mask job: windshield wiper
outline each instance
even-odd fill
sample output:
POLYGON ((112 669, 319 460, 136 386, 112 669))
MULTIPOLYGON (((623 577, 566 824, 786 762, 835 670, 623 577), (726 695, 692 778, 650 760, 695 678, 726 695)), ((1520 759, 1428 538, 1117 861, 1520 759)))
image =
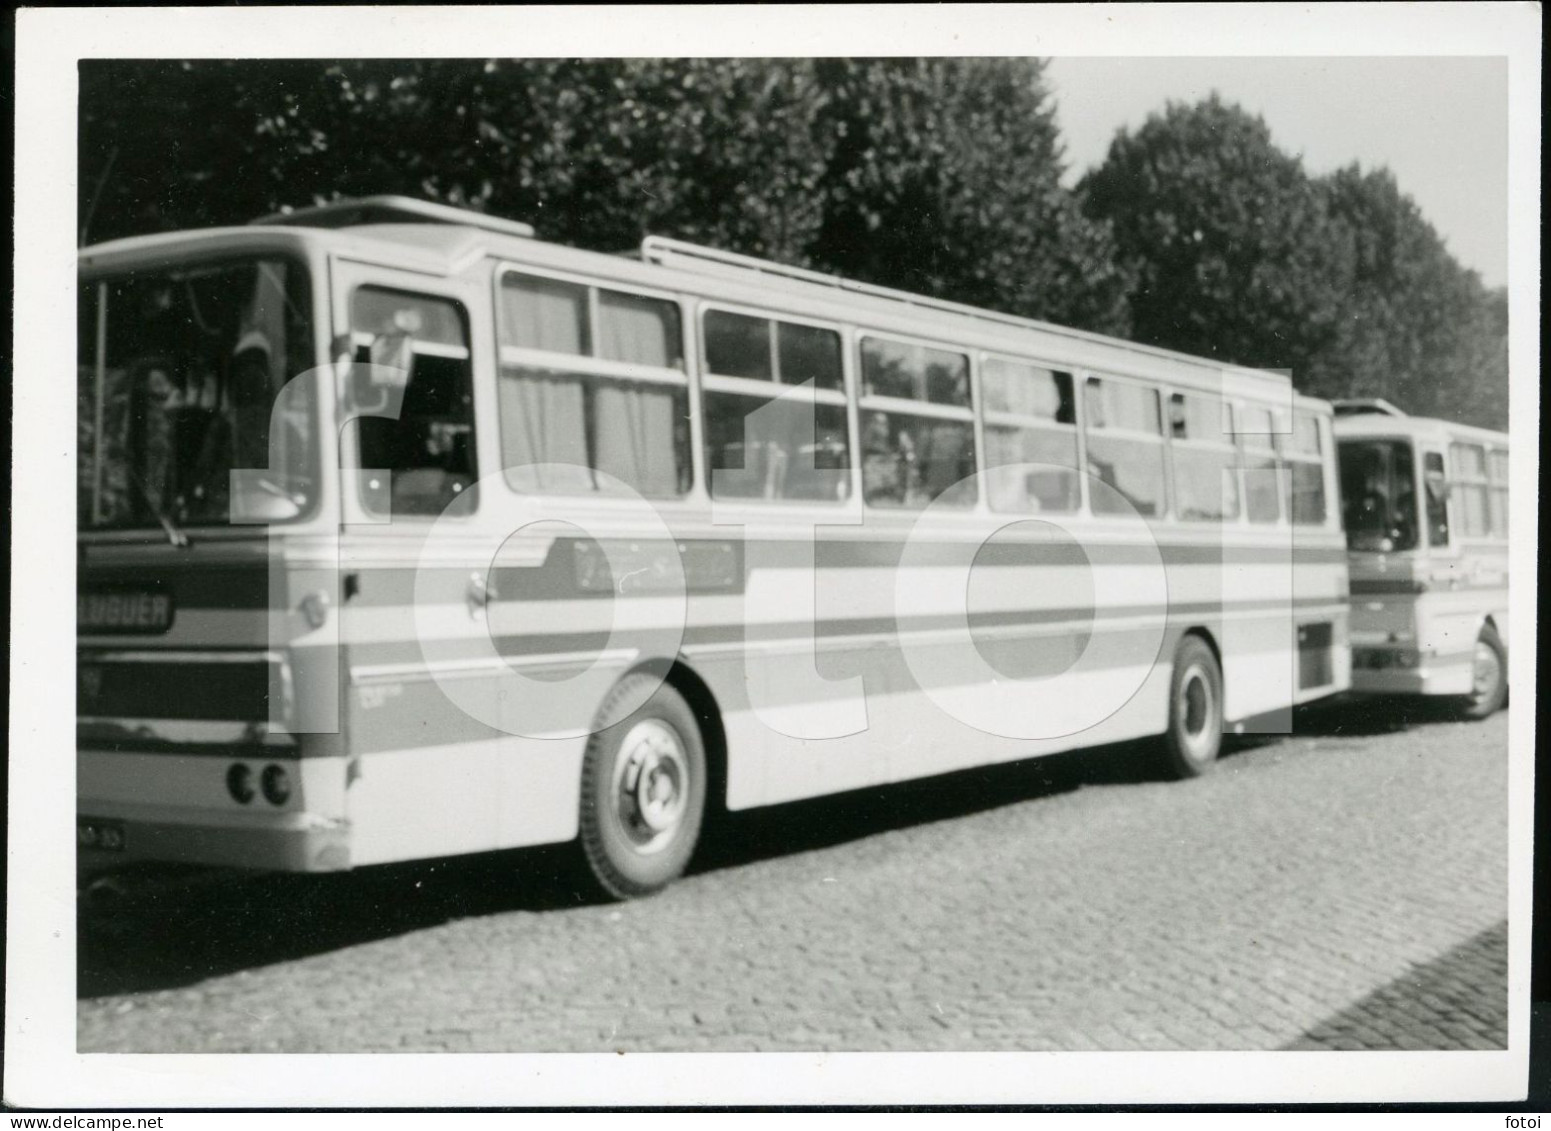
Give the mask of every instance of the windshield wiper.
POLYGON ((126 465, 126 470, 130 479, 137 488, 144 502, 156 518, 173 546, 185 550, 192 545, 188 537, 161 508, 153 498, 145 482, 134 468, 126 465))

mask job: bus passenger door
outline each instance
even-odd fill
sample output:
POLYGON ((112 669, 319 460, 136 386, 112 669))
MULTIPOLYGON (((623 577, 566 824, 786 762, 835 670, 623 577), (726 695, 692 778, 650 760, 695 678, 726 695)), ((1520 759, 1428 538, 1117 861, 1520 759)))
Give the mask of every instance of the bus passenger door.
POLYGON ((337 259, 332 265, 335 356, 348 351, 353 363, 343 380, 341 451, 340 617, 344 740, 351 760, 348 805, 352 827, 352 859, 361 864, 498 848, 502 813, 503 737, 461 710, 444 692, 421 644, 429 622, 441 653, 450 648, 476 658, 488 646, 486 618, 470 613, 469 579, 482 569, 474 520, 480 446, 476 436, 474 342, 490 339, 488 296, 463 281, 337 259))

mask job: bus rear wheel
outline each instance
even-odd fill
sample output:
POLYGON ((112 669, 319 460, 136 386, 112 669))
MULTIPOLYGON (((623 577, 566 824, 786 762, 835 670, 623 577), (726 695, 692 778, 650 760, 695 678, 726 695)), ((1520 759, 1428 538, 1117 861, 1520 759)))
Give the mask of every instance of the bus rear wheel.
POLYGON ((1211 648, 1198 636, 1191 635, 1184 638, 1175 652, 1170 685, 1169 718, 1164 745, 1164 769, 1171 777, 1182 779, 1197 777, 1211 770, 1216 763, 1221 746, 1223 729, 1222 671, 1211 648))
POLYGON ((1473 660, 1473 688, 1462 710, 1463 717, 1473 720, 1484 719, 1500 709, 1506 698, 1507 690, 1506 667, 1506 654, 1500 638, 1494 627, 1489 624, 1482 628, 1475 646, 1473 660))
MULTIPOLYGON (((707 779, 705 749, 694 714, 679 694, 656 677, 638 674, 626 677, 612 691, 609 703, 643 694, 645 682, 657 687, 629 717, 590 736, 584 757, 580 805, 580 839, 590 874, 605 894, 623 900, 658 892, 683 873, 695 848, 703 819, 707 779)), ((608 703, 599 714, 609 717, 608 703)))

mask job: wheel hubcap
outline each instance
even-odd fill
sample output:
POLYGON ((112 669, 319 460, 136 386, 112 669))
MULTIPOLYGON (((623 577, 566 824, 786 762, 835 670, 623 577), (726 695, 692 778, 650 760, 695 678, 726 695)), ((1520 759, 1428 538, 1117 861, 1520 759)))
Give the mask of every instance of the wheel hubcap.
POLYGON ((1210 752, 1214 737, 1211 732, 1215 713, 1214 695, 1209 681, 1199 668, 1192 667, 1181 682, 1177 712, 1181 727, 1183 744, 1194 758, 1204 757, 1210 752))
POLYGON ((1496 651, 1486 643, 1478 641, 1475 647, 1473 667, 1473 690, 1476 697, 1483 698, 1492 693, 1500 678, 1500 663, 1496 651))
POLYGON ((636 723, 625 736, 613 776, 613 809, 619 824, 634 849, 644 855, 659 851, 671 842, 685 815, 690 784, 689 765, 682 740, 675 728, 661 720, 649 719, 636 723))

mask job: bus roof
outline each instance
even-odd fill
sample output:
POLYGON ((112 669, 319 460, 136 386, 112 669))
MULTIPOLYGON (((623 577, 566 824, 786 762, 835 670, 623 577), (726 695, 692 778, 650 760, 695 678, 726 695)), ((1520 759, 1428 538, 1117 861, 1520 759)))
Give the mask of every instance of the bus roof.
POLYGON ((1256 387, 1262 396, 1285 396, 1329 412, 1326 402, 1295 393, 1288 374, 1219 361, 1027 318, 982 309, 660 237, 647 236, 638 252, 626 256, 571 248, 534 239, 530 226, 467 210, 399 197, 380 195, 260 218, 247 226, 191 230, 119 239, 81 250, 82 267, 110 267, 149 253, 173 258, 213 244, 236 250, 265 243, 310 245, 338 253, 445 275, 461 275, 487 257, 560 269, 749 304, 775 295, 818 316, 915 321, 917 332, 936 337, 951 329, 1007 340, 1020 331, 1048 336, 1081 356, 1048 358, 1126 373, 1122 359, 1163 364, 1195 385, 1210 384, 1209 374, 1240 387, 1256 387), (937 329, 920 328, 923 311, 943 317, 937 329))
POLYGON ((1374 412, 1348 415, 1338 415, 1334 423, 1336 438, 1426 438, 1440 441, 1459 440, 1506 446, 1510 437, 1505 433, 1442 419, 1374 412))

